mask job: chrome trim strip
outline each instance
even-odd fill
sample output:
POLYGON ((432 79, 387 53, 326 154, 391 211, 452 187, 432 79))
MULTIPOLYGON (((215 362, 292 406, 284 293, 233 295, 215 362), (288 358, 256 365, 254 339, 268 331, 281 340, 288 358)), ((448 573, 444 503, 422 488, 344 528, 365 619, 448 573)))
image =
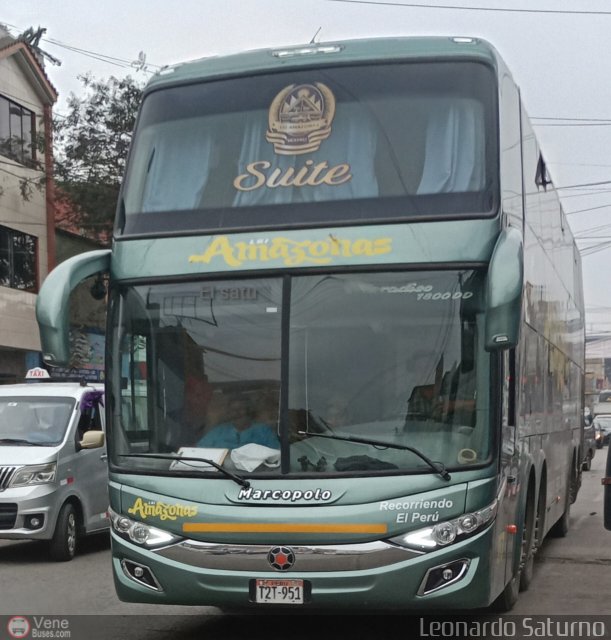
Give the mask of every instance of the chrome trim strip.
MULTIPOLYGON (((360 571, 395 564, 421 556, 422 552, 404 548, 381 541, 367 543, 336 545, 302 545, 282 544, 291 548, 295 556, 295 562, 292 568, 281 573, 285 575, 292 573, 315 572, 360 571)), ((208 569, 253 572, 267 572, 274 571, 267 559, 268 552, 278 544, 252 545, 244 545, 200 542, 193 540, 183 540, 181 542, 151 551, 159 556, 191 566, 208 569)))

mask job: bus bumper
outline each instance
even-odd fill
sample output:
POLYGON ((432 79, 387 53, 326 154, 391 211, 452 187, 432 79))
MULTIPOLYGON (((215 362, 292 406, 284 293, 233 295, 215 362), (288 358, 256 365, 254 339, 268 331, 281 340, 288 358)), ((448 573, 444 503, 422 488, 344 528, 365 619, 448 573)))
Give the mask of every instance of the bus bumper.
POLYGON ((112 533, 113 572, 117 594, 121 601, 235 608, 325 610, 354 609, 414 611, 476 609, 488 606, 493 599, 490 591, 491 573, 490 559, 494 526, 471 538, 432 552, 410 557, 406 560, 375 568, 346 571, 327 570, 309 572, 287 571, 247 571, 204 568, 171 559, 128 542, 112 533), (308 595, 304 604, 296 605, 291 604, 271 605, 253 603, 253 583, 254 579, 298 579, 307 584, 308 595), (423 593, 423 586, 432 572, 461 561, 465 561, 465 569, 459 579, 429 593, 423 593))

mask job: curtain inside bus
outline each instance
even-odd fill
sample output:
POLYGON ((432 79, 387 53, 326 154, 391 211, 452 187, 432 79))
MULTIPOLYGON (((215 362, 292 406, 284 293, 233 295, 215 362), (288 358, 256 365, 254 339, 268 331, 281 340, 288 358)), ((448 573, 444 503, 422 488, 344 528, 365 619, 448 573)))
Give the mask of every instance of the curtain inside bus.
POLYGON ((413 216, 492 215, 498 181, 495 88, 492 71, 483 65, 471 63, 396 64, 300 70, 174 87, 154 92, 145 99, 134 140, 121 201, 125 233, 237 227, 356 220, 413 216), (301 90, 313 111, 302 115, 296 105, 301 90), (305 144, 299 140, 299 127, 303 124, 305 144), (194 215, 175 215, 180 210, 194 215))

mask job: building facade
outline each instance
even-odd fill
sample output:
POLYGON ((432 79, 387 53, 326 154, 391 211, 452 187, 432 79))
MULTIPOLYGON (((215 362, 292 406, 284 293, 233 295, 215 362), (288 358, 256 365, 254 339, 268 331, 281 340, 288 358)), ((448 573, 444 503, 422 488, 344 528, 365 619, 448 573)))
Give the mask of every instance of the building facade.
POLYGON ((39 286, 55 262, 55 248, 52 175, 52 107, 58 97, 44 70, 42 59, 35 49, 25 41, 12 37, 0 24, 0 383, 11 383, 22 379, 27 369, 40 363, 40 340, 35 315, 35 304, 39 286))
POLYGON ((591 410, 594 410, 594 406, 598 401, 598 397, 601 391, 611 389, 611 337, 604 335, 593 335, 588 338, 586 344, 586 362, 585 385, 585 406, 591 410))

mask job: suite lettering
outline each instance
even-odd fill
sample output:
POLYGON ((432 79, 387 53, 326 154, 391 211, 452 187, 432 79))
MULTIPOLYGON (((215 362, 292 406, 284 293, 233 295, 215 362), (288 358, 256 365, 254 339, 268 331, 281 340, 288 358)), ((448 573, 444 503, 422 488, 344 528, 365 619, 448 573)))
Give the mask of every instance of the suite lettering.
POLYGON ((297 266, 305 264, 323 265, 331 263, 336 258, 374 257, 392 252, 392 238, 358 239, 354 240, 338 238, 332 235, 326 239, 298 241, 283 237, 276 237, 267 242, 232 242, 228 236, 216 236, 203 253, 189 256, 189 263, 209 263, 215 258, 221 258, 228 266, 239 267, 248 262, 265 262, 281 260, 286 266, 297 266))
POLYGON ((241 489, 238 495, 238 499, 243 500, 264 501, 266 500, 295 502, 300 500, 309 501, 323 502, 331 500, 332 496, 332 492, 328 490, 317 489, 309 490, 284 490, 280 489, 272 490, 256 490, 251 487, 241 489))
POLYGON ((241 174, 234 179, 233 184, 237 190, 245 192, 254 191, 264 186, 271 188, 317 186, 323 185, 336 186, 349 182, 352 178, 350 164, 344 163, 330 167, 326 161, 316 163, 312 160, 306 160, 303 166, 297 169, 290 167, 284 169, 276 168, 269 171, 273 165, 268 161, 257 161, 246 164, 245 173, 241 174))

